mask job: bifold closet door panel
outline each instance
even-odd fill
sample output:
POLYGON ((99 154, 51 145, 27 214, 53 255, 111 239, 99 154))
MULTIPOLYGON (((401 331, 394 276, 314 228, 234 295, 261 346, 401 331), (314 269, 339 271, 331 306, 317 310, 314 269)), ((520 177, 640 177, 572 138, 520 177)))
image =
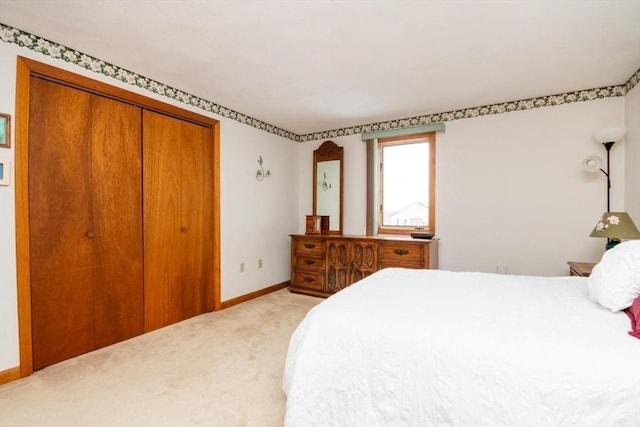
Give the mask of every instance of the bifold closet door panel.
POLYGON ((182 243, 184 281, 182 285, 183 301, 183 316, 190 317, 213 310, 213 264, 212 260, 213 248, 213 144, 213 129, 187 122, 182 122, 181 127, 182 133, 185 143, 181 148, 182 174, 181 213, 182 221, 187 230, 182 243))
POLYGON ((181 164, 179 158, 179 122, 172 118, 145 110, 143 114, 143 195, 144 217, 144 255, 145 331, 150 331, 181 320, 178 312, 175 307, 181 298, 179 287, 181 272, 179 260, 181 256, 179 243, 181 226, 180 221, 181 164))
POLYGON ((212 153, 212 130, 199 125, 157 113, 145 110, 143 117, 143 168, 144 238, 145 330, 153 330, 211 310, 213 302, 212 293, 213 286, 212 257, 213 248, 212 203, 213 192, 212 153))
POLYGON ((91 139, 92 154, 91 159, 93 176, 92 185, 93 239, 95 275, 95 331, 96 349, 144 333, 142 205, 142 183, 141 108, 96 96, 93 101, 91 139))
POLYGON ((29 135, 29 181, 31 292, 32 327, 34 368, 37 369, 130 337, 142 333, 142 263, 140 125, 140 109, 56 83, 33 77, 31 81, 29 135), (129 134, 137 125, 138 131, 129 134))
POLYGON ((38 369, 94 349, 93 242, 85 237, 85 233, 93 226, 91 214, 91 165, 89 158, 91 94, 32 77, 30 92, 29 157, 29 198, 32 325, 34 368, 38 369))

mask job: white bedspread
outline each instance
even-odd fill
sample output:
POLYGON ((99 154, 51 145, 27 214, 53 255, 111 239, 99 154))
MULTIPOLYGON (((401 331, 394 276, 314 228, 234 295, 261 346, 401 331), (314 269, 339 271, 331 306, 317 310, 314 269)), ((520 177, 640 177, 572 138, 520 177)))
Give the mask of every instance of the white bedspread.
POLYGON ((382 270, 334 295, 311 310, 292 336, 283 381, 287 402, 285 427, 468 426, 521 426, 640 427, 640 340, 627 335, 631 323, 624 313, 612 313, 588 299, 587 279, 579 277, 536 277, 393 268, 382 270))

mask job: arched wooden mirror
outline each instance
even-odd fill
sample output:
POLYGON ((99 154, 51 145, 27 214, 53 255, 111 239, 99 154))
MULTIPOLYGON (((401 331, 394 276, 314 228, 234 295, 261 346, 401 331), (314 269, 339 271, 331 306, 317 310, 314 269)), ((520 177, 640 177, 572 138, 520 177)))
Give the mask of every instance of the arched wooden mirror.
POLYGON ((330 141, 325 141, 319 148, 314 151, 313 168, 313 211, 314 215, 326 215, 330 217, 329 226, 329 234, 342 234, 343 210, 343 148, 330 141))

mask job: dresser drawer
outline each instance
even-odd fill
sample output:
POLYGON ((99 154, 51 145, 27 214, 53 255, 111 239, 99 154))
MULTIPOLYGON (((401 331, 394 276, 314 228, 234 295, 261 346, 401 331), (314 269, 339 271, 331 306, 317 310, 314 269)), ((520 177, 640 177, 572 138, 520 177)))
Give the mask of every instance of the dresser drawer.
POLYGON ((424 245, 418 244, 413 244, 402 242, 383 242, 380 246, 380 251, 379 255, 380 259, 380 264, 392 265, 405 264, 414 264, 418 268, 424 267, 425 251, 426 249, 424 245))
POLYGON ((437 238, 427 240, 413 239, 403 236, 359 236, 327 235, 308 235, 291 235, 291 275, 289 291, 319 297, 327 297, 374 273, 380 269, 394 267, 420 269, 438 269, 437 238))
POLYGON ((385 268, 397 268, 399 267, 404 268, 417 269, 421 269, 425 268, 422 263, 404 263, 394 262, 396 263, 388 262, 380 262, 378 266, 378 270, 381 270, 385 268))
POLYGON ((324 286, 324 272, 318 271, 319 272, 305 271, 294 271, 292 275, 291 285, 307 288, 322 290, 324 286))
POLYGON ((295 254, 302 256, 318 256, 322 257, 324 254, 324 240, 316 239, 295 239, 295 254))
POLYGON ((324 257, 314 257, 308 256, 296 255, 295 260, 295 269, 300 270, 324 271, 325 262, 324 257))

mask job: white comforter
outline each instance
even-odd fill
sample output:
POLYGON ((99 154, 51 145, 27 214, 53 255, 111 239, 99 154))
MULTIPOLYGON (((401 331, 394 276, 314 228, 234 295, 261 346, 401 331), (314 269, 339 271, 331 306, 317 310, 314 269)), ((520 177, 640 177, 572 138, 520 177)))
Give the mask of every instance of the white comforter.
POLYGON ((287 358, 283 384, 287 402, 285 427, 466 426, 521 426, 640 427, 640 340, 627 335, 631 323, 624 313, 612 313, 588 299, 587 279, 578 277, 533 277, 427 270, 385 269, 336 294, 311 310, 292 337, 287 358))

